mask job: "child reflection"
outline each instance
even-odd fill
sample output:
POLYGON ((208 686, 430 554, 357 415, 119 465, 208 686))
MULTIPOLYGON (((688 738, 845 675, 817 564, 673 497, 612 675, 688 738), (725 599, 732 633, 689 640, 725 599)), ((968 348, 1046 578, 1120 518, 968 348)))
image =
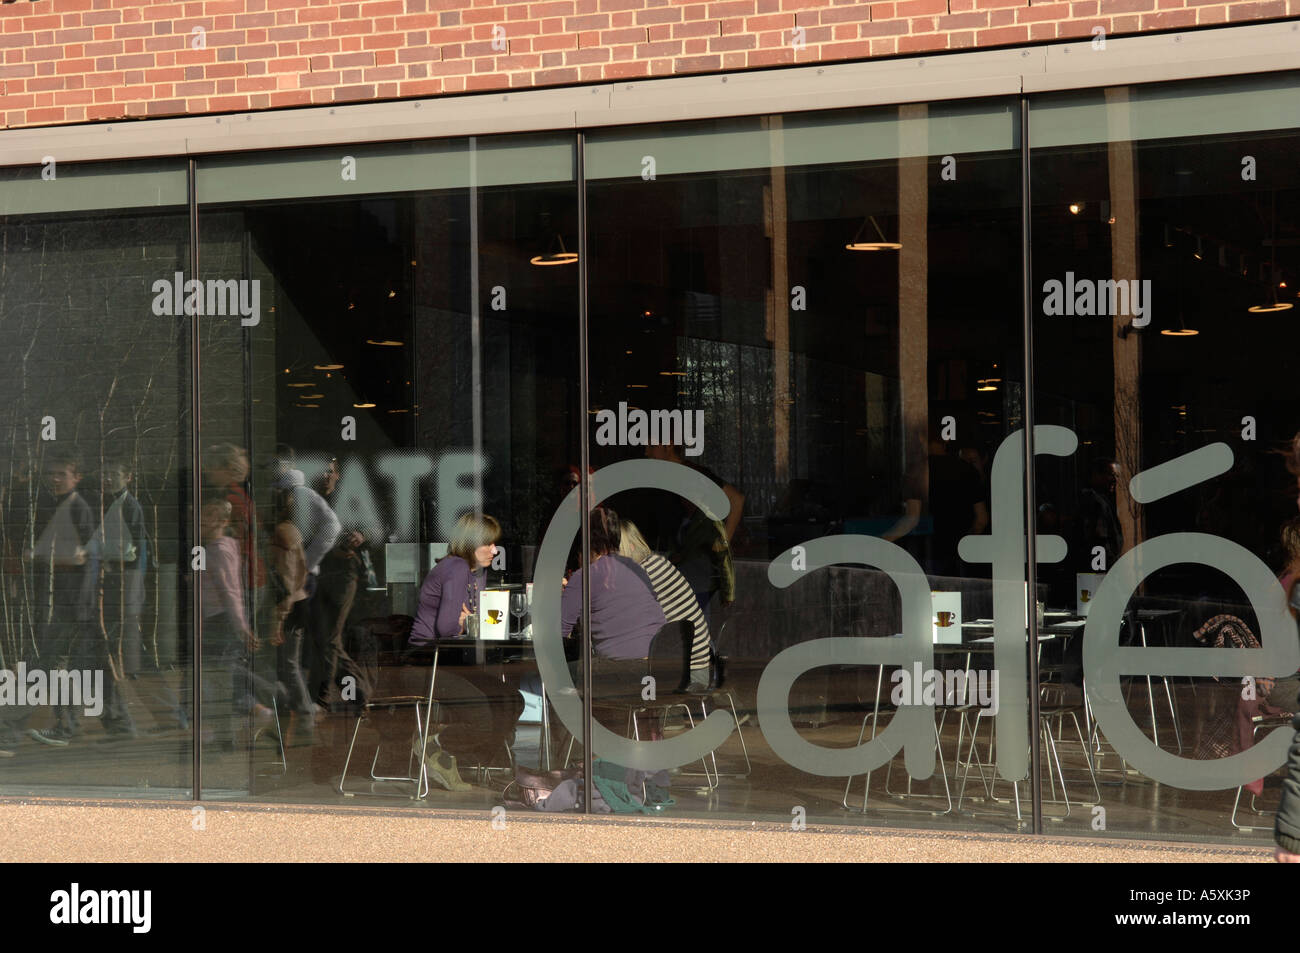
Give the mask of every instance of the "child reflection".
POLYGON ((249 739, 274 722, 274 715, 269 705, 276 691, 269 682, 254 675, 249 662, 259 643, 244 612, 243 565, 238 541, 229 535, 232 506, 223 496, 204 501, 201 511, 201 525, 206 567, 200 574, 203 611, 203 695, 211 710, 220 711, 224 706, 226 716, 214 719, 218 726, 212 738, 222 750, 233 750, 237 731, 250 722, 249 739), (221 678, 229 678, 229 706, 214 704, 221 678))
MULTIPOLYGON (((453 665, 453 660, 441 652, 434 691, 438 714, 424 753, 430 779, 451 791, 467 790, 470 786, 459 776, 458 764, 472 760, 485 765, 513 746, 516 723, 524 708, 517 677, 495 669, 453 665)), ((435 642, 471 635, 476 625, 481 594, 486 586, 486 572, 498 550, 501 528, 497 520, 485 514, 465 514, 457 521, 447 554, 427 575, 421 588, 419 607, 408 642, 406 661, 414 666, 429 662, 435 642)), ((407 679, 412 693, 422 694, 426 676, 416 667, 407 679)), ((413 741, 413 756, 420 757, 418 734, 413 741)))
POLYGON ((270 544, 270 580, 273 600, 270 641, 275 648, 278 679, 287 687, 291 709, 290 745, 310 744, 314 739, 314 720, 315 710, 302 669, 301 656, 307 627, 306 620, 308 571, 302 536, 295 523, 295 496, 290 489, 278 489, 273 492, 274 526, 270 544))

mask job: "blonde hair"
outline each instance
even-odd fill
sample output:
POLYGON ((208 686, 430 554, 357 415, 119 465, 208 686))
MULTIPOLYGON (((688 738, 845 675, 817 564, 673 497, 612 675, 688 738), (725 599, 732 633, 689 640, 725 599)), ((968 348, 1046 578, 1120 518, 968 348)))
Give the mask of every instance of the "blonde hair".
POLYGON ((621 540, 619 550, 620 554, 638 563, 644 562, 653 552, 634 523, 625 519, 621 523, 621 540))
POLYGON ((457 520, 448 549, 449 554, 462 558, 469 564, 472 571, 476 571, 479 567, 474 555, 477 548, 497 542, 501 536, 501 528, 499 522, 489 515, 476 513, 466 513, 457 520))

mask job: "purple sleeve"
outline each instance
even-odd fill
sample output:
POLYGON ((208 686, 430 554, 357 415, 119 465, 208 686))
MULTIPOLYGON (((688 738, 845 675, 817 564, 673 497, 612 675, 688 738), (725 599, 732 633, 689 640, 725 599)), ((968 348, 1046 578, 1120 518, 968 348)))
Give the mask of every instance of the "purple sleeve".
POLYGON ((447 557, 456 561, 442 581, 443 597, 438 608, 436 620, 436 629, 438 638, 453 638, 460 634, 461 629, 460 614, 466 599, 468 580, 468 572, 463 560, 458 557, 447 557), (462 568, 467 571, 461 572, 462 568))
POLYGON ((561 601, 561 636, 567 636, 572 632, 581 614, 582 606, 582 585, 580 572, 575 572, 571 577, 568 584, 563 591, 561 601))
POLYGON ((454 562, 465 563, 456 557, 447 557, 430 571, 421 589, 419 609, 409 642, 417 645, 427 644, 437 638, 449 638, 458 635, 461 627, 459 618, 468 580, 458 569, 454 562))

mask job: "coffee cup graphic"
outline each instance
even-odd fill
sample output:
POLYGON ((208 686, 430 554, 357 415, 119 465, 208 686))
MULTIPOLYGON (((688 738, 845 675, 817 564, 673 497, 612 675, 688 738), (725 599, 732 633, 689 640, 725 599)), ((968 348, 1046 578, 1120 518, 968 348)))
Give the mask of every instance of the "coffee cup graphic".
POLYGON ((949 627, 953 624, 955 612, 950 611, 945 611, 941 610, 936 613, 937 618, 936 623, 938 627, 949 627))
POLYGON ((1087 589, 1081 589, 1080 592, 1080 598, 1082 602, 1089 602, 1091 598, 1091 591, 1087 589))
POLYGON ((489 609, 486 613, 490 624, 500 624, 504 616, 503 610, 495 609, 489 609))

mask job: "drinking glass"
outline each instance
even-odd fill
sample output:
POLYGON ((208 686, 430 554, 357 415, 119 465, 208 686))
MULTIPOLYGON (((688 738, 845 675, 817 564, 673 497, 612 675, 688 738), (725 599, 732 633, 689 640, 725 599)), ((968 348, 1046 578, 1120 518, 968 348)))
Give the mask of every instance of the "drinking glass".
POLYGON ((528 609, 528 603, 526 593, 522 591, 512 591, 510 596, 509 605, 511 614, 516 618, 516 634, 521 636, 523 631, 522 620, 528 609))

